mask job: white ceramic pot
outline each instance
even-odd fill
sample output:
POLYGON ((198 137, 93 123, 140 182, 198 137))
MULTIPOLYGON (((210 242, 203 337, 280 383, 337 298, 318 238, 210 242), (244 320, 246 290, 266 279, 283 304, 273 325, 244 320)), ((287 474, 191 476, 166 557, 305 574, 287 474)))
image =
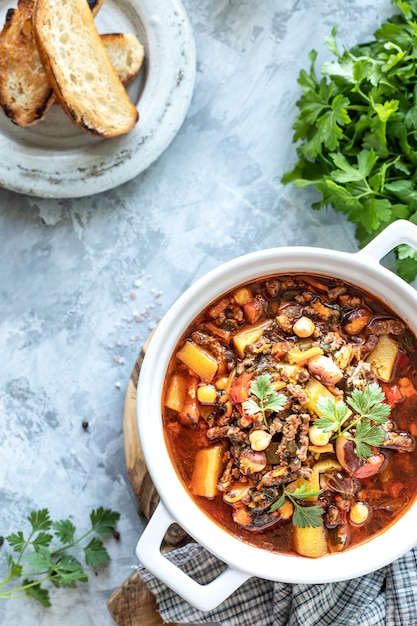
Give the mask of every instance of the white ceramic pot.
POLYGON ((254 252, 229 261, 208 273, 191 286, 174 304, 162 319, 151 341, 141 369, 137 395, 137 411, 139 435, 149 473, 160 496, 160 502, 139 540, 136 551, 139 561, 158 578, 192 605, 204 611, 213 609, 226 599, 247 579, 254 576, 274 581, 311 584, 333 582, 358 577, 391 563, 417 544, 417 502, 390 528, 363 545, 317 559, 274 553, 243 543, 221 528, 201 511, 188 494, 173 467, 165 444, 161 416, 161 396, 166 369, 177 342, 198 313, 212 301, 235 286, 269 274, 297 272, 314 273, 336 277, 358 286, 379 297, 390 307, 417 333, 417 293, 413 288, 380 264, 380 260, 399 243, 406 243, 417 249, 417 228, 408 221, 400 220, 388 227, 361 251, 353 254, 313 247, 283 247, 254 252), (227 565, 226 571, 208 585, 200 585, 170 562, 160 551, 161 542, 168 527, 175 521, 194 539, 227 565))

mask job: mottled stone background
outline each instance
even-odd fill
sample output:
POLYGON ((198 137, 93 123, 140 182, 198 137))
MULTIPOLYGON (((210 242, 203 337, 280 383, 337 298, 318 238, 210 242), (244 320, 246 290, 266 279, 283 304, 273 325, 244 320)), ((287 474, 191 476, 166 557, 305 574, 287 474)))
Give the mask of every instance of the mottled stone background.
MULTIPOLYGON (((337 23, 341 47, 368 39, 380 22, 394 11, 387 0, 188 0, 184 1, 194 32, 197 51, 197 74, 194 94, 185 122, 169 148, 147 171, 112 191, 80 199, 52 200, 24 196, 0 189, 0 265, 1 287, 0 330, 0 366, 1 480, 0 536, 22 528, 30 510, 48 506, 54 518, 70 517, 82 529, 92 507, 105 506, 120 511, 120 541, 107 544, 112 558, 109 568, 75 590, 52 590, 53 607, 46 610, 28 600, 0 601, 0 623, 9 626, 74 626, 110 626, 113 622, 105 607, 109 595, 129 576, 135 563, 135 546, 142 527, 126 473, 122 434, 122 414, 125 390, 141 345, 164 312, 183 290, 206 271, 239 254, 271 246, 313 245, 355 252, 354 227, 333 210, 313 211, 314 192, 281 186, 280 177, 296 160, 291 131, 299 90, 296 80, 300 69, 309 65, 308 53, 314 46, 321 61, 330 56, 323 41, 337 23), (88 431, 83 430, 82 421, 89 421, 88 431)), ((0 570, 5 561, 5 546, 0 549, 0 570)))

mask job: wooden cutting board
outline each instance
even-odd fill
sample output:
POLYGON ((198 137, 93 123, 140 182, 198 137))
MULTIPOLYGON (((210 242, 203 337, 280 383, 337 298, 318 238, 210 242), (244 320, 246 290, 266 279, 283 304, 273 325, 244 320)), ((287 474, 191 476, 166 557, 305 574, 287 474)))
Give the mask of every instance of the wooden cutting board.
MULTIPOLYGON (((123 417, 123 437, 126 463, 129 479, 139 505, 138 513, 149 519, 153 513, 159 501, 159 497, 147 470, 140 443, 136 420, 136 402, 137 386, 142 362, 152 334, 144 345, 136 363, 129 381, 125 398, 123 417)), ((108 601, 108 609, 114 620, 118 626, 179 626, 165 623, 160 616, 155 598, 135 571, 111 596, 108 601)), ((166 533, 161 551, 166 552, 182 545, 190 540, 187 534, 177 525, 172 525, 166 533)))

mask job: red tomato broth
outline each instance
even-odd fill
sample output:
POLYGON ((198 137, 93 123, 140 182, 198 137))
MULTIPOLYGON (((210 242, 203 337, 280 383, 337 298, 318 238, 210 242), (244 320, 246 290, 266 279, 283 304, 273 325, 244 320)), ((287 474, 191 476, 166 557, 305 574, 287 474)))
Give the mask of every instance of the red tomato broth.
MULTIPOLYGON (((353 310, 364 306, 372 312, 370 320, 358 334, 348 337, 350 344, 363 346, 372 334, 368 331, 374 321, 399 320, 404 326, 403 332, 392 335, 400 346, 390 381, 378 382, 386 391, 386 403, 389 389, 397 387, 390 418, 396 430, 408 432, 414 423, 413 435, 417 434, 417 393, 398 399, 398 380, 406 378, 417 387, 417 356, 415 336, 399 317, 379 299, 347 282, 323 276, 303 274, 276 275, 248 283, 245 287, 251 290, 255 306, 237 304, 233 298, 239 288, 235 288, 212 303, 194 320, 178 343, 168 367, 163 396, 167 397, 169 384, 174 373, 186 378, 197 373, 175 357, 181 347, 200 331, 219 342, 224 349, 215 378, 210 384, 221 378, 225 380, 247 356, 241 358, 233 345, 233 336, 243 328, 256 325, 257 321, 267 319, 276 320, 280 309, 293 305, 297 312, 291 320, 291 324, 308 311, 318 333, 339 331, 343 336, 342 325, 343 317, 354 318, 353 310), (355 306, 343 306, 337 298, 333 301, 327 300, 327 293, 338 287, 346 288, 342 296, 360 300, 355 306), (281 288, 276 296, 267 296, 265 284, 276 279, 283 285, 296 283, 296 287, 281 288), (293 299, 295 293, 301 303, 306 293, 312 294, 312 300, 301 305, 293 299), (233 365, 230 360, 229 352, 233 352, 233 365), (224 314, 228 307, 233 313, 224 314), (244 308, 250 313, 245 317, 244 308)), ((295 554, 292 541, 293 525, 290 519, 280 519, 264 528, 250 528, 233 521, 233 506, 223 500, 224 492, 219 491, 213 499, 194 494, 191 487, 196 454, 199 450, 211 447, 220 440, 207 437, 213 422, 209 415, 214 405, 204 406, 197 402, 201 416, 197 423, 191 423, 176 410, 162 406, 165 439, 172 462, 185 488, 200 509, 226 531, 246 543, 272 551, 295 554)), ((417 492, 417 451, 415 444, 406 452, 384 448, 383 453, 386 459, 380 472, 359 481, 355 493, 363 495, 360 500, 368 505, 372 511, 368 521, 362 525, 354 525, 347 520, 348 539, 341 549, 348 549, 364 542, 387 529, 414 502, 417 492)), ((277 328, 274 321, 272 333, 269 328, 261 337, 267 343, 291 340, 305 347, 309 340, 296 338, 286 325, 277 328)), ((325 527, 330 552, 340 550, 334 529, 325 527)), ((335 457, 334 453, 322 453, 317 458, 308 453, 306 466, 312 467, 317 460, 335 457)), ((220 438, 225 451, 222 472, 230 458, 231 440, 220 438)), ((261 473, 245 476, 235 469, 238 480, 258 483, 261 473)), ((236 415, 244 416, 241 404, 233 405, 231 423, 236 423, 236 415)), ((209 343, 205 336, 201 342, 203 349, 212 355, 215 342, 209 343)), ((326 508, 327 490, 318 497, 317 504, 326 508)), ((218 390, 216 406, 220 405, 222 390, 218 390)), ((200 380, 200 385, 207 384, 206 380, 200 380)))

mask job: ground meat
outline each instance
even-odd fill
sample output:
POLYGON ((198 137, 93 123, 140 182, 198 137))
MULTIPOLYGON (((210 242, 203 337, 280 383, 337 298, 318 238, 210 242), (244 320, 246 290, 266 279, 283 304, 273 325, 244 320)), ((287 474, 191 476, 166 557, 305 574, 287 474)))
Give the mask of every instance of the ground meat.
POLYGON ((312 293, 308 292, 303 292, 305 293, 294 295, 294 300, 299 304, 303 305, 309 303, 313 298, 314 297, 312 293))
POLYGON ((367 338, 365 343, 361 346, 361 350, 362 354, 366 354, 374 349, 378 342, 378 338, 376 335, 372 334, 367 338))
POLYGON ((269 431, 272 436, 278 433, 281 433, 283 429, 283 422, 278 416, 274 418, 270 424, 270 427, 269 431))
POLYGON ((301 404, 304 404, 308 402, 309 398, 309 397, 305 390, 298 384, 289 383, 288 385, 287 383, 286 389, 290 395, 290 396, 296 400, 301 404))
POLYGON ((391 448, 403 451, 410 451, 414 446, 414 441, 412 437, 407 433, 400 432, 396 431, 392 431, 387 434, 385 439, 381 445, 386 448, 391 448))
POLYGON ((233 443, 244 443, 245 445, 249 445, 249 441, 248 434, 244 431, 238 427, 224 426, 219 427, 217 426, 208 429, 206 435, 208 439, 213 440, 227 438, 233 443))
POLYGON ((265 290, 267 294, 270 298, 273 298, 277 296, 280 290, 280 281, 277 279, 272 279, 265 281, 265 290))
POLYGON ((269 338, 262 336, 257 341, 250 345, 246 347, 245 352, 248 356, 252 354, 256 354, 260 352, 264 352, 264 348, 267 347, 270 349, 271 344, 269 338))
POLYGON ((281 328, 283 332, 287 334, 291 334, 293 331, 293 323, 289 317, 285 314, 280 313, 282 314, 277 315, 276 320, 277 325, 281 328))
POLYGON ((366 388, 365 387, 373 383, 377 383, 377 378, 370 364, 360 360, 356 367, 352 367, 347 373, 346 382, 346 391, 349 392, 354 389, 358 389, 362 391, 366 388))
POLYGON ((273 469, 265 473, 262 478, 258 486, 258 490, 265 486, 277 486, 294 479, 295 477, 292 475, 289 476, 289 467, 281 468, 279 470, 273 469))
POLYGON ((348 308, 353 308, 357 307, 362 304, 362 299, 357 296, 352 295, 348 294, 342 294, 339 298, 339 302, 343 307, 348 308))
POLYGON ((344 285, 338 285, 328 291, 328 296, 331 301, 337 300, 338 297, 346 292, 346 286, 344 285))
POLYGON ((310 375, 307 369, 303 368, 301 369, 295 374, 295 378, 298 383, 302 384, 306 382, 307 382, 310 377, 310 375))
POLYGON ((344 340, 339 333, 333 332, 329 332, 322 336, 319 344, 322 349, 326 351, 334 352, 339 349, 345 344, 344 340))
POLYGON ((369 325, 371 333, 376 336, 389 334, 398 335, 404 332, 405 328, 404 323, 399 320, 393 319, 388 319, 384 320, 375 320, 369 325))
POLYGON ((234 364, 234 355, 233 351, 224 346, 213 336, 208 334, 201 331, 196 331, 192 333, 191 337, 196 344, 200 345, 209 349, 219 362, 223 362, 230 363, 232 367, 234 364))
POLYGON ((219 490, 223 492, 228 490, 233 483, 234 479, 232 472, 234 464, 234 459, 230 459, 227 463, 226 467, 222 475, 218 481, 217 486, 219 490))
POLYGON ((289 459, 293 457, 297 457, 298 446, 296 440, 298 430, 302 422, 301 416, 296 414, 291 414, 285 418, 285 419, 282 431, 282 438, 276 453, 278 458, 280 458, 283 464, 289 463, 289 459))

